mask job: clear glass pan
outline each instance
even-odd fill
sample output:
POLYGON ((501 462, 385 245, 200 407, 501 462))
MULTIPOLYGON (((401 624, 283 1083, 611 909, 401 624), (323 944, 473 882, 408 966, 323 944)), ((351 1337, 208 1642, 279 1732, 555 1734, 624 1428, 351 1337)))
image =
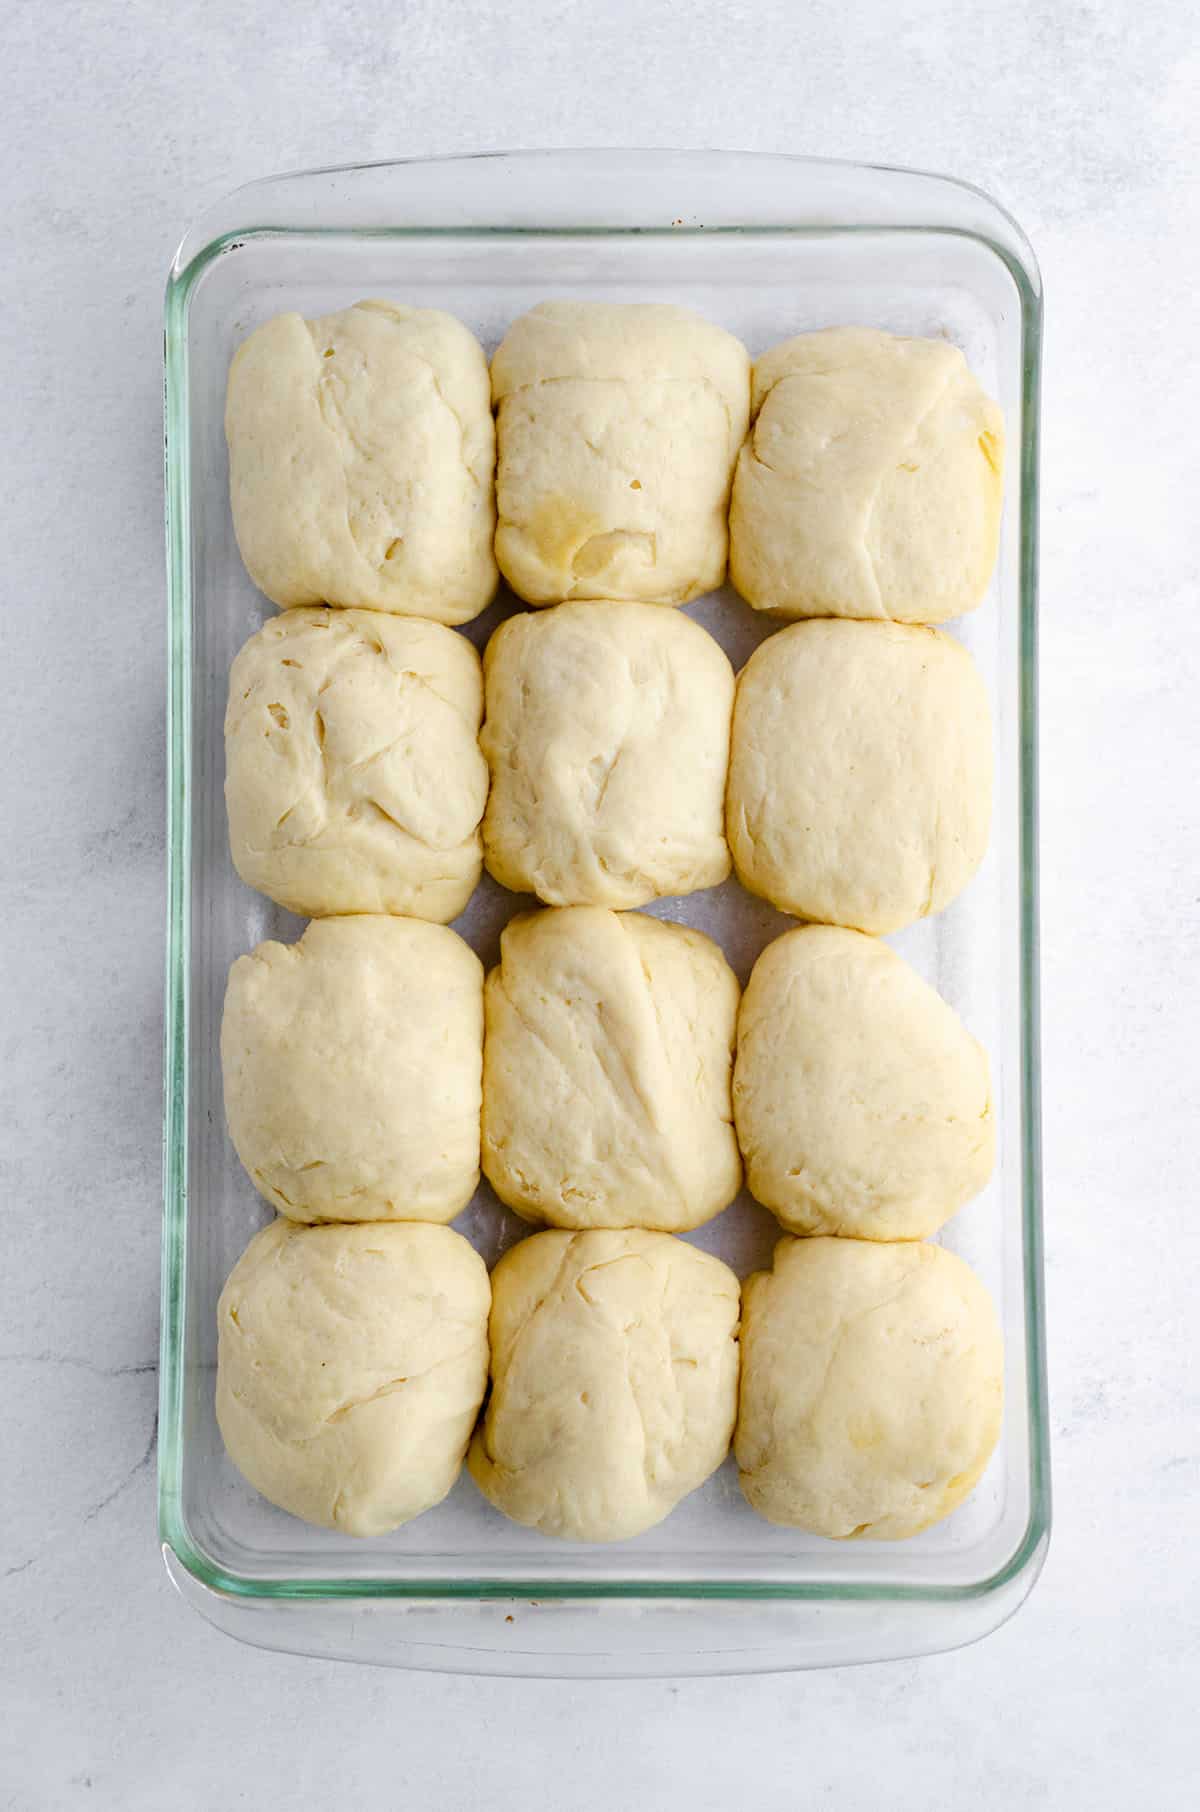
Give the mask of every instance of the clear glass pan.
MULTIPOLYGON (((206 1616, 236 1635, 268 1646, 425 1667, 543 1674, 720 1673, 874 1659, 951 1647, 992 1630, 1029 1592, 1049 1539, 1049 1484, 1042 1314, 1037 986, 1036 593, 1040 282, 1032 252, 1014 221, 980 192, 935 176, 794 158, 721 153, 553 152, 369 166, 277 178, 235 192, 191 229, 172 266, 166 300, 167 485, 170 601, 169 838, 160 1532, 171 1577, 206 1616), (230 658, 271 608, 245 577, 231 532, 222 421, 225 375, 234 346, 264 317, 287 307, 318 315, 370 294, 449 309, 493 347, 512 318, 548 295, 683 301, 740 335, 754 353, 801 329, 852 322, 951 338, 1005 408, 1010 469, 1001 551, 991 596, 955 629, 979 661, 993 697, 997 777, 992 849, 975 883, 943 914, 892 940, 964 1015, 991 1051, 1001 1139, 995 1180, 942 1235, 983 1275, 999 1306, 1008 1345, 1004 1439, 981 1487, 958 1514, 911 1543, 834 1543, 767 1526, 744 1506, 730 1464, 655 1531, 613 1548, 551 1543, 498 1517, 464 1477, 445 1504, 390 1537, 364 1544, 304 1526, 259 1500, 225 1460, 212 1412, 216 1294, 265 1212, 227 1144, 216 1037, 228 963, 267 935, 293 939, 302 926, 239 883, 227 856, 221 726, 230 658)), ((732 885, 653 909, 716 934, 740 973, 786 922, 732 885)), ((775 1224, 746 1197, 694 1238, 746 1271, 768 1258, 775 1224)), ((728 590, 691 606, 739 664, 770 629, 728 590)), ((520 902, 486 882, 458 926, 489 962, 502 924, 520 902)), ((458 1225, 492 1258, 518 1231, 485 1185, 458 1225)), ((467 631, 479 643, 514 602, 506 597, 467 631)))

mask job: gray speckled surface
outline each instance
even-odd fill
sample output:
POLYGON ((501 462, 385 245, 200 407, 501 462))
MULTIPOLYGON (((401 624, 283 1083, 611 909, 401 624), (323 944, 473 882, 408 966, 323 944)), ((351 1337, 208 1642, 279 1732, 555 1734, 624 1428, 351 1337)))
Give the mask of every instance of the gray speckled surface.
POLYGON ((1195 472, 1200 37, 1184 4, 818 4, 405 5, 390 9, 217 0, 182 22, 152 2, 8 11, 2 184, 9 252, 0 321, 6 428, 0 448, 5 544, 1 640, 8 752, 3 781, 0 1183, 4 1295, 0 1413, 0 1806, 10 1809, 350 1805, 592 1809, 816 1805, 918 1807, 1184 1806, 1200 1667, 1200 1477, 1193 1307, 1199 1248, 1194 1157, 1200 957, 1195 472), (975 1649, 935 1659, 800 1677, 580 1686, 413 1676, 273 1656, 234 1646, 193 1617, 169 1589, 154 1547, 153 1465, 158 1261, 162 852, 161 280, 187 219, 238 181, 278 168, 496 144, 728 144, 827 153, 951 170, 995 192, 1022 220, 1040 256, 1048 297, 1042 643, 1046 1178, 1057 1531, 1042 1582, 1016 1620, 975 1649))

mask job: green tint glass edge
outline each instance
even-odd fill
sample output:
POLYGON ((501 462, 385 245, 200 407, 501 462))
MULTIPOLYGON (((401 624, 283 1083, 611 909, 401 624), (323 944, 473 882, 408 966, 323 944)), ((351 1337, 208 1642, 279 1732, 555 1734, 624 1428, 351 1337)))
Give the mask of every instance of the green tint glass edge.
MULTIPOLYGON (((995 239, 962 229, 882 223, 876 226, 637 228, 333 228, 249 227, 218 236, 168 280, 165 304, 166 516, 168 593, 167 804, 168 859, 164 1076, 164 1200, 159 1417, 158 1536, 200 1585, 226 1596, 277 1601, 372 1600, 678 1600, 951 1604, 991 1597, 1029 1569, 1031 1585, 1044 1559, 1051 1527, 1042 1251, 1037 713, 1038 494, 1042 305, 1026 265, 995 239), (182 1514, 183 1362, 186 1276, 189 905, 190 901, 191 636, 192 596, 188 535, 190 475, 187 312, 196 282, 213 259, 249 239, 269 236, 383 238, 679 237, 930 233, 974 240, 1004 263, 1020 299, 1022 363, 1021 519, 1019 534, 1022 1188, 1027 1402, 1030 1431, 1030 1514, 1021 1538, 1005 1564, 984 1580, 959 1586, 794 1583, 753 1580, 576 1581, 551 1579, 275 1580, 228 1573, 193 1544, 182 1514)), ((983 191, 970 190, 1001 212, 983 191)))
POLYGON ((188 1067, 187 1044, 191 825, 190 816, 191 727, 188 707, 190 684, 191 573, 188 552, 189 489, 186 303, 190 288, 169 281, 165 309, 165 498, 168 599, 167 646, 167 920, 164 1019, 164 1124, 163 1169, 164 1204, 161 1305, 158 1465, 160 1539, 175 1545, 184 1537, 181 1502, 186 1261, 188 1067))

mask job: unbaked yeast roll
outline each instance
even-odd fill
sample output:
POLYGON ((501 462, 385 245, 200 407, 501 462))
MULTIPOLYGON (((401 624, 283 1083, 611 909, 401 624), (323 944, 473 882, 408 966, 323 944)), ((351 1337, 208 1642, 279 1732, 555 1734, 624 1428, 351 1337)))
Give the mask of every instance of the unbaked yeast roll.
POLYGON ((792 930, 768 945, 756 963, 741 1001, 733 1091, 735 1121, 749 1189, 791 1231, 888 1241, 921 1239, 933 1233, 988 1183, 995 1161, 995 1127, 988 1057, 947 1002, 883 942, 853 931, 815 926, 792 930))
POLYGON ((245 643, 232 664, 225 726, 226 796, 233 861, 242 879, 294 913, 308 917, 385 912, 445 922, 463 911, 482 870, 481 820, 488 791, 487 767, 476 741, 484 707, 480 657, 465 637, 438 623, 371 612, 307 607, 275 615, 245 643))
POLYGON ((899 1539, 915 1535, 956 1510, 980 1480, 1000 1434, 1003 1408, 1003 1346, 997 1315, 985 1288, 961 1258, 926 1243, 892 1245, 831 1238, 786 1239, 776 1246, 772 1270, 748 1278, 743 1293, 741 1385, 735 1449, 743 1492, 751 1506, 768 1520, 837 1539, 899 1539))
POLYGON ((494 1269, 490 1326, 492 1388, 485 1419, 473 1438, 467 1463, 476 1484, 493 1505, 514 1521, 562 1539, 597 1543, 632 1537, 654 1526, 719 1467, 727 1456, 737 1403, 739 1287, 735 1274, 717 1258, 660 1232, 606 1231, 539 1233, 506 1252, 494 1269))
POLYGON ((842 616, 936 624, 977 607, 984 596, 996 558, 1002 500, 1004 439, 1001 411, 982 389, 959 350, 943 340, 905 338, 869 328, 838 328, 799 335, 769 350, 753 366, 752 429, 739 457, 731 504, 730 577, 750 605, 788 618, 842 616))
POLYGON ((232 964, 226 992, 220 1040, 226 1114, 233 1146, 256 1188, 278 1211, 298 1221, 449 1221, 468 1204, 478 1183, 483 1021, 483 971, 478 957, 449 927, 401 917, 367 915, 314 920, 296 944, 264 943, 232 964))
POLYGON ((753 654, 737 680, 725 825, 738 876, 745 886, 796 917, 885 935, 946 907, 972 879, 986 852, 991 818, 992 730, 986 687, 970 654, 954 639, 933 629, 880 623, 830 620, 798 623, 768 638, 753 654))
POLYGON ((686 616, 638 603, 577 603, 509 618, 492 636, 485 655, 486 718, 480 740, 493 781, 483 827, 485 860, 492 877, 514 892, 530 892, 552 905, 594 904, 619 909, 716 885, 728 877, 730 860, 724 832, 724 801, 734 689, 731 664, 714 638, 686 616))
POLYGON ((490 1289, 486 1266, 467 1241, 447 1227, 413 1224, 302 1227, 279 1218, 253 1238, 224 1285, 218 1308, 217 1419, 227 1450, 236 1467, 268 1500, 306 1521, 358 1537, 383 1534, 443 1500, 458 1476, 487 1382, 490 1289))
POLYGON ((724 580, 728 543, 727 516, 733 467, 746 430, 749 406, 749 355, 732 335, 686 310, 669 304, 620 304, 563 300, 543 303, 512 325, 492 360, 492 394, 497 416, 498 449, 496 557, 512 589, 527 602, 544 605, 572 598, 625 599, 677 605, 718 587, 724 580))
POLYGON ((520 915, 502 934, 500 963, 487 978, 483 1130, 483 1169, 501 1199, 525 1218, 565 1228, 637 1226, 668 1231, 688 1231, 713 1217, 736 1196, 742 1178, 729 1096, 739 985, 717 945, 697 931, 637 913, 618 914, 595 908, 570 908, 520 915))
POLYGON ((479 343, 464 325, 445 313, 372 300, 311 321, 293 312, 269 319, 240 346, 230 368, 225 418, 234 527, 244 562, 253 581, 281 608, 326 603, 462 623, 486 607, 497 586, 492 544, 494 525, 494 431, 487 364, 479 343))

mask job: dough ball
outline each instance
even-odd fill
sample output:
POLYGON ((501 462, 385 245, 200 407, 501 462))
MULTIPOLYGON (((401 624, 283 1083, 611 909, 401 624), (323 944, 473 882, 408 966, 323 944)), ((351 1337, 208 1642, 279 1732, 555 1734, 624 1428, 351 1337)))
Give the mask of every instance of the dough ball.
POLYGON ((740 1009, 733 1095, 736 1127, 750 1190, 791 1232, 835 1235, 872 1240, 916 1240, 931 1234, 988 1183, 995 1160, 995 1134, 987 1056, 947 1003, 886 945, 853 931, 808 926, 788 933, 767 946, 753 969, 740 1009))
POLYGON ((992 775, 991 725, 986 689, 972 658, 957 642, 935 630, 879 623, 828 620, 796 624, 763 642, 739 676, 727 797, 727 835, 742 885, 797 917, 887 934, 946 906, 970 881, 986 852, 990 823, 992 775))
POLYGON ((270 319, 241 345, 230 367, 226 412, 233 521, 243 560, 254 583, 280 607, 327 603, 459 623, 474 617, 494 595, 494 435, 487 364, 480 345, 459 321, 438 311, 368 301, 311 322, 292 312, 270 319))
POLYGON ((509 585, 530 604, 552 603, 570 598, 614 598, 678 604, 720 587, 724 579, 728 544, 727 515, 733 466, 745 433, 749 406, 749 361, 744 347, 728 333, 684 309, 669 305, 556 301, 541 304, 512 325, 491 362, 498 442, 496 558, 509 585))
POLYGON ((281 1212, 298 1221, 449 1221, 469 1203, 478 1181, 481 1096, 482 966, 464 941, 448 928, 403 918, 365 916, 312 921, 296 945, 267 942, 232 964, 220 1037, 226 1112, 232 1143, 258 1191, 281 1212))
POLYGON ((575 603, 544 614, 511 617, 492 636, 485 655, 486 715, 480 744, 491 768, 492 788, 482 831, 488 871, 506 888, 535 893, 549 904, 597 904, 621 909, 719 884, 730 872, 723 813, 734 683, 730 662, 712 637, 689 618, 639 604, 575 603))
POLYGON ((485 1264, 464 1238, 444 1227, 416 1224, 303 1227, 278 1219, 254 1237, 225 1284, 218 1306, 217 1419, 229 1456, 244 1476, 268 1500, 308 1522, 358 1536, 382 1535, 443 1500, 458 1476, 487 1382, 489 1286, 485 1264))
POLYGON ((1000 1328, 987 1290, 964 1262, 940 1247, 919 1243, 897 1245, 821 1238, 779 1242, 772 1270, 748 1278, 744 1291, 741 1392, 735 1447, 742 1488, 751 1506, 768 1520, 835 1538, 898 1539, 914 1535, 957 1509, 982 1476, 1000 1433, 1003 1407, 1003 1352, 1000 1328))
POLYGON ((371 612, 307 608, 274 617, 245 644, 232 665, 226 722, 226 795, 233 862, 243 880, 293 912, 308 917, 361 913, 389 913, 445 921, 463 910, 482 872, 480 824, 488 792, 487 767, 476 741, 482 714, 482 672, 478 655, 466 638, 439 624, 371 612))
POLYGON ((734 1198, 741 1184, 741 1163, 732 1126, 731 1075, 739 987, 718 946, 694 930, 638 914, 579 907, 521 915, 501 935, 501 962, 486 981, 483 1167, 499 1198, 528 1219, 568 1228, 636 1226, 682 1232, 709 1220, 734 1198))
POLYGON ((996 561, 1002 500, 1004 435, 1001 411, 979 386, 960 351, 941 340, 903 338, 858 327, 803 334, 770 350, 753 367, 752 429, 738 459, 730 517, 730 577, 739 592, 753 607, 791 617, 889 618, 900 622, 937 623, 971 610, 981 602, 996 561))
POLYGON ((630 1538, 654 1526, 722 1464, 729 1449, 737 1398, 739 1286, 734 1272, 717 1259, 667 1235, 640 1231, 545 1232, 509 1249, 492 1273, 492 1387, 486 1418, 472 1440, 467 1466, 487 1499, 516 1522, 564 1539, 595 1542, 630 1538))

